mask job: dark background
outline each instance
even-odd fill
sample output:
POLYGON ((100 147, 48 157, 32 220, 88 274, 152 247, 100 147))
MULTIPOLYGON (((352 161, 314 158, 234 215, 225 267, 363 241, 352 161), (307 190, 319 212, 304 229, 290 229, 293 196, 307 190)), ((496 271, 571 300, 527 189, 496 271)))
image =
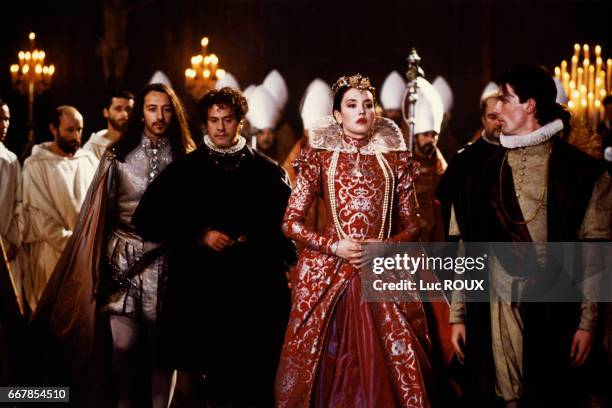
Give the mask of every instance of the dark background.
MULTIPOLYGON (((396 70, 403 74, 411 47, 417 47, 428 80, 442 74, 452 86, 455 99, 451 127, 460 140, 465 141, 478 126, 478 99, 485 84, 501 75, 505 69, 516 63, 539 63, 551 69, 563 59, 570 59, 574 42, 602 45, 604 59, 611 57, 612 0, 569 0, 547 1, 525 0, 384 0, 380 1, 266 0, 114 0, 130 6, 127 34, 130 55, 122 85, 134 91, 139 90, 157 69, 164 70, 191 113, 194 131, 198 125, 193 102, 183 88, 184 74, 191 56, 200 51, 199 39, 206 34, 210 39, 209 51, 219 55, 220 66, 235 75, 243 88, 252 83, 260 83, 271 69, 278 68, 289 86, 289 101, 284 114, 296 132, 300 132, 299 102, 306 87, 313 78, 319 77, 331 84, 341 75, 357 72, 369 75, 378 89, 389 72, 396 70)), ((18 152, 26 141, 27 100, 11 88, 9 66, 17 61, 17 52, 27 46, 27 35, 31 30, 37 33, 37 45, 47 52, 46 64, 55 63, 56 71, 51 89, 37 98, 35 108, 38 142, 51 139, 46 127, 49 110, 60 104, 73 104, 85 115, 84 141, 94 131, 106 126, 100 110, 106 87, 100 58, 95 51, 104 33, 103 0, 72 2, 58 0, 45 2, 12 2, 3 6, 0 34, 0 96, 9 103, 13 118, 6 145, 18 152)))

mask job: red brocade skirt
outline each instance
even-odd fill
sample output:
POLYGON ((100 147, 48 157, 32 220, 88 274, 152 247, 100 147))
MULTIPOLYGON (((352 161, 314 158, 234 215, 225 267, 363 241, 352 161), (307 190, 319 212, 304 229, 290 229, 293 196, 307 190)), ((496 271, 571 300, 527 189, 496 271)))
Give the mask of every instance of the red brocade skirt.
POLYGON ((428 406, 427 389, 430 378, 431 365, 427 357, 431 344, 426 327, 425 316, 420 302, 404 303, 365 303, 361 297, 361 282, 359 274, 355 274, 345 291, 339 296, 324 341, 313 388, 311 401, 315 407, 413 407, 428 406))

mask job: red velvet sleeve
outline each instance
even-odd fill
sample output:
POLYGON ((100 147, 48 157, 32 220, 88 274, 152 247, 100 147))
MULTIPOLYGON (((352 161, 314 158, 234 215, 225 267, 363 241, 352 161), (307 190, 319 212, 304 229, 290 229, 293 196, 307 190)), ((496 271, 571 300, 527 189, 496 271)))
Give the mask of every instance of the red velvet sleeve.
POLYGON ((414 181, 419 175, 419 164, 414 160, 409 152, 402 152, 398 154, 395 167, 397 176, 396 189, 396 208, 394 208, 394 216, 399 223, 399 227, 395 235, 393 235, 385 242, 408 242, 418 240, 421 234, 421 226, 419 220, 419 208, 414 181))
POLYGON ((317 151, 313 151, 310 149, 304 149, 300 157, 293 161, 293 166, 297 176, 296 183, 289 199, 282 226, 284 234, 289 238, 310 248, 315 249, 327 254, 334 254, 337 244, 337 240, 332 238, 325 237, 305 227, 305 220, 309 209, 315 199, 322 192, 322 179, 323 175, 321 158, 317 151))

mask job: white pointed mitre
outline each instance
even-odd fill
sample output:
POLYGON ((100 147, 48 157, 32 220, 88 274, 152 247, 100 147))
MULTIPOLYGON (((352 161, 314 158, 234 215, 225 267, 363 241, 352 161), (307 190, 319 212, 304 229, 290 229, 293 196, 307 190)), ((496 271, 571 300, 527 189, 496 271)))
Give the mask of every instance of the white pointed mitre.
POLYGON ((324 81, 317 78, 310 83, 305 92, 300 113, 303 123, 304 130, 310 128, 316 120, 322 117, 327 116, 332 114, 332 91, 330 86, 324 81))
POLYGON ((383 83, 380 94, 380 99, 383 109, 388 110, 401 109, 404 94, 406 90, 406 82, 397 71, 392 71, 386 78, 383 83))
POLYGON ((283 109, 286 104, 288 100, 288 89, 285 81, 281 75, 277 70, 272 70, 265 78, 262 84, 270 94, 276 101, 281 110, 283 109))
POLYGON ((248 100, 253 91, 255 90, 256 86, 257 85, 251 84, 246 87, 242 93, 244 97, 248 100))
POLYGON ((433 82, 432 84, 440 96, 443 104, 444 109, 444 113, 449 113, 452 109, 454 100, 453 97, 453 93, 448 83, 442 76, 438 76, 433 82))
POLYGON ((421 77, 417 77, 418 92, 417 94, 418 98, 415 107, 415 126, 414 133, 417 134, 432 131, 440 134, 440 130, 444 112, 441 98, 433 86, 428 81, 421 77))
POLYGON ((223 88, 223 87, 227 87, 235 89, 240 90, 239 84, 235 77, 230 73, 226 72, 224 76, 216 82, 215 87, 216 90, 223 88))
POLYGON ((160 70, 157 70, 151 77, 148 83, 150 84, 157 83, 161 83, 169 87, 170 88, 172 88, 172 84, 170 80, 166 74, 160 70))
POLYGON ((276 125, 280 117, 280 111, 275 100, 264 87, 260 85, 253 90, 248 99, 248 103, 249 109, 247 115, 247 119, 253 127, 259 129, 274 128, 276 125))
POLYGON ((480 101, 481 103, 486 99, 497 94, 499 90, 499 86, 494 82, 489 82, 485 87, 482 92, 480 97, 480 101))

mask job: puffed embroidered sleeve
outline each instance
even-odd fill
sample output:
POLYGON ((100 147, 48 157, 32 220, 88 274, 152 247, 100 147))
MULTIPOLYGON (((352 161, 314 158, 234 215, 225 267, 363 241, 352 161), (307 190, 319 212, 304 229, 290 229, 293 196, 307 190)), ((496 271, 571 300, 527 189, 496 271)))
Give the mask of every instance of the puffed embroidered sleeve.
POLYGON ((419 209, 414 182, 419 175, 419 164, 414 160, 409 152, 400 152, 397 157, 396 164, 397 183, 395 193, 397 197, 396 203, 396 208, 394 208, 394 216, 399 222, 399 227, 394 230, 396 234, 390 237, 386 242, 404 242, 415 241, 420 237, 421 231, 421 226, 419 222, 419 209))
POLYGON ((311 205, 322 190, 322 166, 320 158, 317 152, 310 149, 305 149, 297 160, 292 163, 297 177, 295 186, 292 191, 285 214, 283 224, 283 231, 288 238, 301 243, 310 248, 316 249, 327 254, 334 254, 337 243, 334 239, 325 237, 305 227, 305 222, 306 216, 311 205))

